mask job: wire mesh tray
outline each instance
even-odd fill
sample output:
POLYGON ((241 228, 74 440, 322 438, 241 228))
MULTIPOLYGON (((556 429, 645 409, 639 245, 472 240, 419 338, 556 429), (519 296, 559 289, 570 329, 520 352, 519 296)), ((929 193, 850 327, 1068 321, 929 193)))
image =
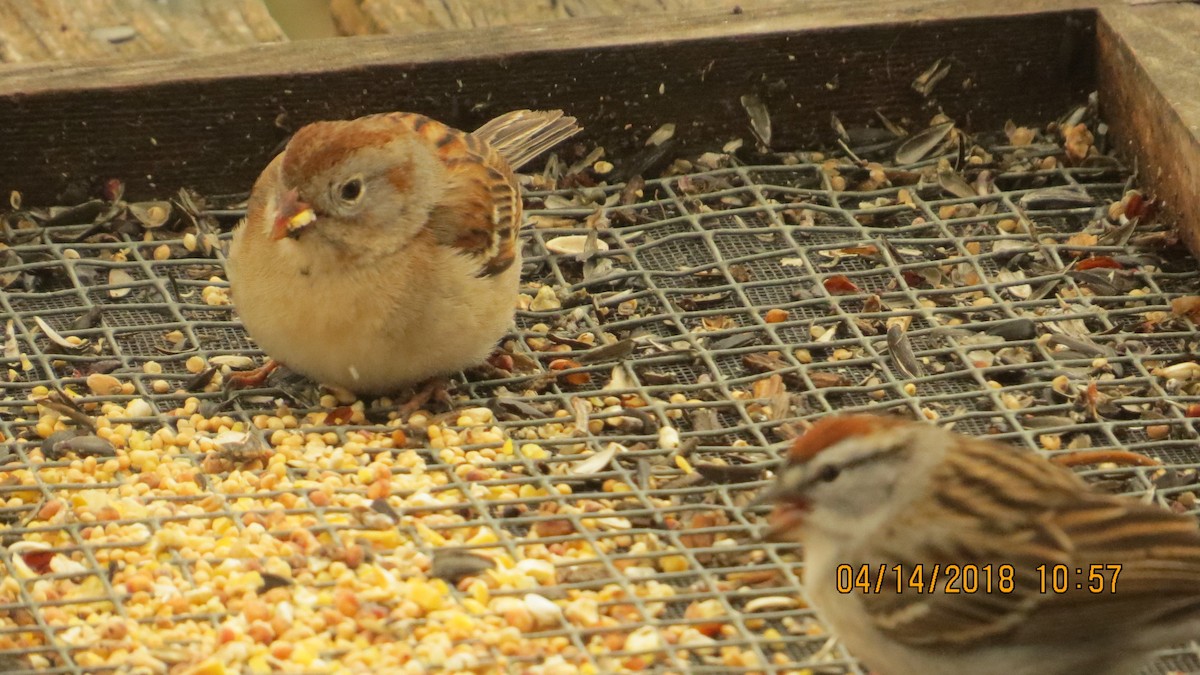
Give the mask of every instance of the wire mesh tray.
MULTIPOLYGON (((790 550, 757 542, 757 517, 743 510, 798 423, 836 411, 894 412, 1053 452, 1123 447, 1163 462, 1160 466, 1095 465, 1086 473, 1108 490, 1144 495, 1180 512, 1194 512, 1199 454, 1192 417, 1200 408, 1193 378, 1175 373, 1197 353, 1195 325, 1170 302, 1200 292, 1200 272, 1164 228, 1149 217, 1126 169, 1114 163, 1065 167, 1058 144, 1040 133, 1028 146, 980 138, 990 160, 965 175, 991 170, 994 191, 954 198, 940 185, 905 183, 939 159, 884 170, 810 153, 781 154, 769 165, 746 166, 726 155, 707 155, 641 185, 595 183, 529 192, 522 305, 504 349, 512 372, 469 373, 456 379, 456 412, 396 420, 394 401, 345 401, 292 380, 229 397, 221 380, 259 357, 229 305, 221 248, 240 213, 190 199, 120 210, 104 199, 64 211, 17 211, 8 217, 1 300, 6 330, 0 425, 0 664, 7 673, 423 672, 437 670, 522 672, 863 673, 801 600, 800 566, 790 550), (549 253, 583 239, 579 255, 549 253)), ((1162 656, 1153 672, 1200 671, 1195 645, 1162 656)))

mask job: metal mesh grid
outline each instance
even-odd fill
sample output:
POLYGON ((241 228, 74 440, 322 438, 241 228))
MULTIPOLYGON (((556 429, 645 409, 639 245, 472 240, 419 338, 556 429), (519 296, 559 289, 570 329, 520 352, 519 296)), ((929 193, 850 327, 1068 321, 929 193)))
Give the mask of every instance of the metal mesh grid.
MULTIPOLYGON (((1200 271, 1184 253, 1071 239, 1126 190, 1128 171, 1056 168, 999 174, 995 195, 949 199, 936 188, 905 188, 912 205, 897 203, 898 187, 865 192, 834 190, 829 164, 795 155, 780 166, 730 166, 649 181, 631 204, 620 186, 529 193, 523 283, 530 298, 543 283, 555 287, 563 307, 519 311, 507 347, 522 370, 504 379, 457 378, 458 406, 490 408, 503 438, 541 444, 548 456, 498 455, 496 439, 476 443, 470 418, 432 418, 437 431, 408 430, 423 467, 460 506, 395 501, 400 541, 431 559, 453 550, 500 552, 519 562, 537 549, 586 541, 591 555, 556 563, 557 586, 538 591, 559 601, 586 590, 619 589, 599 603, 599 613, 666 634, 671 627, 691 627, 709 642, 630 641, 630 625, 563 623, 537 627, 527 638, 605 673, 618 666, 664 672, 864 673, 806 609, 754 599, 801 594, 800 565, 789 550, 755 542, 756 518, 742 511, 796 420, 855 410, 934 417, 967 433, 991 435, 1031 447, 1124 447, 1164 461, 1161 468, 1105 466, 1087 473, 1111 490, 1147 496, 1179 511, 1196 512, 1197 431, 1185 414, 1200 398, 1153 373, 1158 366, 1192 360, 1198 344, 1192 323, 1170 314, 1169 299, 1200 290, 1200 271), (1022 207, 1021 196, 1049 186, 1073 186, 1093 197, 1097 205, 1063 209, 1022 207), (898 366, 885 341, 888 321, 902 320, 924 372, 912 378, 898 366), (1073 391, 1094 380, 1110 405, 1105 415, 1083 415, 1076 394, 1056 395, 1050 382, 1065 374, 1073 391), (547 253, 548 240, 594 233, 609 246, 586 259, 547 253), (580 460, 605 450, 612 441, 625 449, 594 473, 577 474, 580 460), (1080 251, 1115 258, 1125 269, 1075 270, 1080 251), (589 347, 603 336, 633 340, 630 352, 598 357, 589 347), (480 475, 446 462, 446 435, 456 437, 480 475), (1032 331, 989 341, 987 331, 1005 320, 1032 321, 1032 331), (1004 219, 1033 222, 1038 236, 998 228, 1004 219), (571 421, 582 414, 592 434, 571 433, 571 421), (498 540, 462 543, 483 528, 498 540), (855 290, 835 295, 842 282, 843 274, 855 290), (785 392, 767 381, 780 374, 785 392), (432 544, 429 529, 449 542, 432 544), (551 376, 555 360, 571 361, 551 376)), ((10 240, 8 273, 23 274, 0 298, 19 356, 6 352, 0 431, 9 442, 0 456, 0 564, 9 576, 0 588, 0 662, 7 672, 112 673, 133 667, 80 659, 97 644, 81 637, 80 624, 116 617, 162 630, 152 654, 170 666, 203 657, 215 646, 188 641, 186 625, 220 626, 232 614, 189 608, 173 615, 139 616, 118 554, 151 546, 170 524, 225 520, 236 533, 246 533, 248 516, 270 517, 270 510, 241 510, 242 498, 278 499, 323 543, 362 535, 361 513, 313 496, 314 475, 358 476, 364 463, 286 466, 287 489, 230 492, 203 452, 182 451, 176 460, 193 464, 198 488, 174 498, 158 490, 133 490, 143 503, 205 504, 203 509, 115 520, 116 543, 93 544, 90 520, 46 519, 45 504, 143 484, 146 467, 123 459, 112 474, 94 483, 76 457, 42 457, 35 398, 55 389, 79 392, 78 405, 148 401, 147 415, 128 421, 138 429, 174 428, 193 413, 186 400, 197 397, 203 414, 253 426, 256 415, 276 415, 283 395, 296 419, 329 409, 287 387, 227 397, 219 390, 183 392, 197 377, 185 365, 193 356, 259 355, 221 296, 222 252, 186 251, 181 229, 125 233, 74 243, 91 225, 61 225, 10 240), (77 566, 31 577, 17 575, 20 541, 55 537, 54 552, 77 566), (111 396, 89 395, 83 375, 99 361, 115 361, 113 374, 134 388, 111 396), (104 346, 103 353, 55 354, 33 320, 104 346), (110 268, 129 273, 133 292, 115 299, 105 283, 110 268), (72 330, 72 323, 94 306, 105 308, 98 326, 72 330), (60 579, 73 581, 70 594, 49 592, 60 579), (154 250, 171 246, 172 258, 156 261, 154 250), (162 374, 144 372, 149 361, 162 365, 162 374)), ((305 430, 343 448, 369 431, 392 434, 385 403, 365 408, 362 423, 320 421, 305 430)), ((158 556, 177 584, 199 585, 229 554, 170 548, 158 556)), ((473 666, 533 672, 547 652, 509 653, 475 635, 481 657, 473 666)), ((1163 655, 1149 672, 1200 671, 1196 644, 1163 655)), ((206 223, 220 223, 224 240, 239 213, 216 209, 200 213, 200 238, 206 223)), ((988 148, 995 153, 1054 154, 1050 145, 988 148)), ((366 493, 365 484, 339 487, 335 496, 366 493)), ((461 603, 471 591, 449 585, 451 600, 461 603)), ((416 618, 396 638, 402 640, 428 621, 416 618)), ((271 471, 260 464, 245 469, 258 480, 271 471)), ((334 663, 350 648, 319 655, 334 663)), ((446 666, 419 653, 413 663, 446 666)))

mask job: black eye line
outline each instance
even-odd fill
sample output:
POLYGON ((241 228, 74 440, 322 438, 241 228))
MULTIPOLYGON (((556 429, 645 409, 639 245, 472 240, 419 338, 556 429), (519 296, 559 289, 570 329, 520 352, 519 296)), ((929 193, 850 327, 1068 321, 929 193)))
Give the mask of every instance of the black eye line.
POLYGON ((860 457, 845 463, 840 466, 830 464, 822 467, 809 479, 809 485, 821 482, 832 482, 843 472, 856 466, 881 459, 888 459, 893 455, 898 454, 906 450, 908 446, 902 442, 898 442, 892 445, 884 447, 872 454, 860 457))

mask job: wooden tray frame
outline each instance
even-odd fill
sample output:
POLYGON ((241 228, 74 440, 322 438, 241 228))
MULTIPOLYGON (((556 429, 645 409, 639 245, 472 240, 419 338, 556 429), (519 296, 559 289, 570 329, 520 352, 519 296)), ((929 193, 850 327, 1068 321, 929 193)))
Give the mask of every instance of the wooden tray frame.
POLYGON ((587 131, 579 143, 604 146, 618 168, 664 122, 676 123, 680 154, 715 150, 732 137, 750 137, 740 96, 755 93, 771 109, 775 147, 793 149, 831 144, 830 112, 849 124, 867 123, 877 109, 893 119, 927 120, 939 107, 970 129, 991 129, 1009 119, 1032 125, 1054 118, 1098 89, 1103 113, 1127 161, 1135 161, 1141 179, 1162 199, 1192 252, 1200 256, 1200 4, 1150 1, 900 0, 884 3, 811 0, 792 9, 683 19, 667 16, 606 18, 400 37, 339 38, 257 46, 230 52, 136 62, 19 65, 0 69, 0 189, 20 190, 28 203, 70 202, 92 194, 105 179, 122 178, 132 197, 164 196, 183 186, 209 193, 242 193, 291 131, 310 121, 397 109, 419 111, 467 129, 508 108, 560 107, 580 118, 587 131), (912 79, 940 57, 954 66, 929 99, 911 89, 912 79))

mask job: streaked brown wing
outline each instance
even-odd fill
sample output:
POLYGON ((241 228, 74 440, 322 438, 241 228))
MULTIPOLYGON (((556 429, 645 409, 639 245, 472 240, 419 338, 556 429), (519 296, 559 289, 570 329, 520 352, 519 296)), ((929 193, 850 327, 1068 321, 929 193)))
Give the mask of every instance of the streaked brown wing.
POLYGON ((1200 621, 1200 532, 1194 518, 1170 513, 1158 507, 1115 497, 1098 496, 1099 504, 1081 504, 1057 511, 1050 522, 1072 545, 1070 568, 1084 570, 1078 580, 1085 584, 1084 589, 1075 589, 1073 576, 1067 593, 1047 592, 1041 609, 1056 625, 1082 613, 1100 624, 1140 627, 1159 625, 1165 627, 1180 624, 1186 619, 1200 621), (1100 593, 1088 591, 1086 577, 1092 565, 1120 567, 1115 579, 1100 593))
POLYGON ((389 113, 390 117, 400 124, 406 125, 430 144, 446 168, 445 195, 430 215, 427 227, 439 244, 452 247, 480 261, 480 277, 497 275, 508 269, 516 259, 518 234, 522 217, 522 206, 519 188, 511 169, 494 148, 472 135, 447 126, 423 116, 409 113, 389 113))
POLYGON ((1067 470, 1044 461, 1020 455, 990 443, 978 443, 943 463, 932 484, 939 487, 937 503, 911 509, 889 525, 895 531, 878 539, 902 542, 895 550, 876 552, 869 561, 913 570, 920 565, 929 577, 933 564, 1012 565, 1013 592, 948 594, 944 591, 866 594, 860 598, 878 628, 895 640, 911 645, 968 645, 976 640, 1056 642, 1079 637, 1080 620, 1114 633, 1152 625, 1173 626, 1185 620, 1200 621, 1200 532, 1194 519, 1130 500, 1080 489, 1080 479, 1067 470), (1048 570, 1044 586, 1041 564, 1066 566, 1068 586, 1056 593, 1048 570), (1105 591, 1097 593, 1087 588, 1092 564, 1105 576, 1105 591), (1039 615, 1036 623, 1025 620, 1032 611, 1039 615), (1108 565, 1121 566, 1112 583, 1113 571, 1108 565))

